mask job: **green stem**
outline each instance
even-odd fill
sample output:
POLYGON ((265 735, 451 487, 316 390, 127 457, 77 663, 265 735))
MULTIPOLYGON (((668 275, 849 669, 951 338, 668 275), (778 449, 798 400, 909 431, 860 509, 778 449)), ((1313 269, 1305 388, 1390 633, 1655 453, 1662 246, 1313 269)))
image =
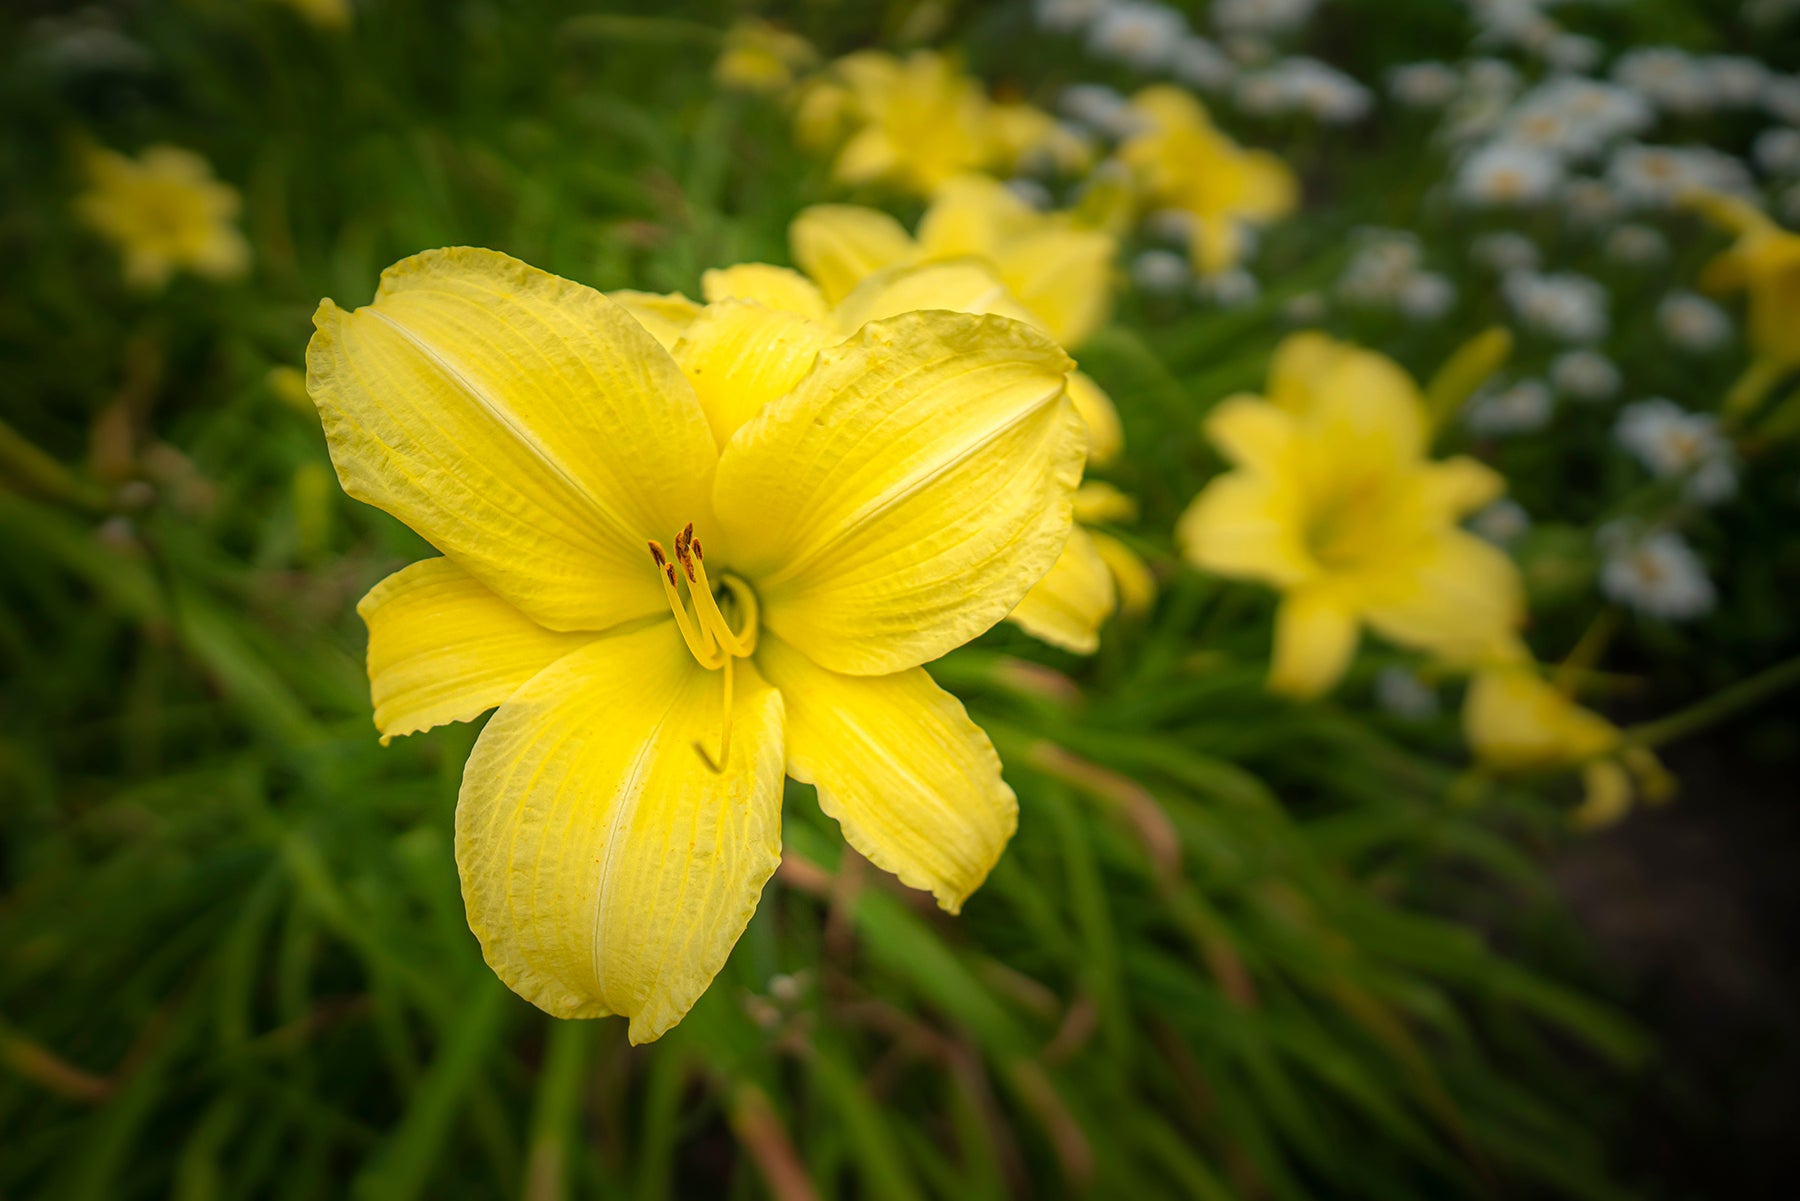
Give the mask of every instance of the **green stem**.
POLYGON ((39 494, 90 512, 104 512, 107 507, 106 491, 91 481, 77 475, 4 422, 0 420, 0 476, 10 485, 23 487, 39 494))
POLYGON ((1800 656, 1796 656, 1747 679, 1730 686, 1695 704, 1661 719, 1631 727, 1627 737, 1635 744, 1652 747, 1664 744, 1706 729, 1786 688, 1800 683, 1800 656))

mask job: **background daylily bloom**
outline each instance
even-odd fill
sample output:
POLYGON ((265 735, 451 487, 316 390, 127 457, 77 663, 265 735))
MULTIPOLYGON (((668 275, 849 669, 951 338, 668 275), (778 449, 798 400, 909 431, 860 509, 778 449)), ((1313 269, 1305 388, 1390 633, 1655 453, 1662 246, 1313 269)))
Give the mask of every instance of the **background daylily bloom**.
POLYGON ((721 87, 748 92, 777 95, 788 91, 796 83, 796 73, 812 66, 819 56, 808 40, 757 18, 744 18, 736 22, 726 33, 723 49, 713 68, 713 78, 721 87))
POLYGON ((1042 333, 1004 317, 929 311, 876 322, 821 350, 800 315, 732 300, 701 308, 668 350, 607 296, 487 250, 454 249, 424 253, 388 269, 373 304, 350 313, 323 301, 308 354, 308 379, 344 490, 401 518, 444 553, 387 578, 362 600, 377 725, 385 738, 498 709, 466 764, 457 810, 456 852, 470 924, 495 972, 522 996, 559 1017, 628 1015, 632 1041, 655 1039, 680 1019, 720 969, 779 859, 782 774, 812 784, 854 848, 954 912, 994 864, 1016 824, 1016 803, 989 740, 920 667, 999 622, 1055 560, 1067 538, 1085 438, 1064 386, 1067 357, 1042 333))
POLYGON ((949 179, 968 172, 1008 169, 1041 154, 1060 166, 1075 167, 1084 163, 1088 148, 1055 120, 1026 105, 991 103, 981 81, 964 74, 955 59, 923 49, 902 58, 872 49, 851 54, 832 62, 826 74, 810 86, 795 115, 801 142, 820 148, 840 142, 831 167, 838 182, 851 186, 878 183, 926 196, 949 179))
POLYGON ((1485 766, 1501 772, 1552 772, 1581 768, 1586 799, 1571 817, 1577 826, 1590 829, 1614 823, 1627 812, 1634 789, 1655 803, 1671 797, 1675 782, 1647 748, 1627 745, 1619 728, 1579 704, 1543 678, 1531 664, 1521 663, 1483 670, 1473 677, 1465 702, 1463 724, 1470 747, 1485 766))
MULTIPOLYGON (((813 336, 833 341, 850 335, 867 322, 917 310, 995 313, 1037 324, 1036 316, 1020 305, 983 258, 970 257, 897 264, 868 274, 833 306, 819 287, 797 272, 765 264, 744 264, 705 273, 705 299, 714 305, 732 299, 789 312, 816 323, 813 336)), ((1092 653, 1098 646, 1099 628, 1119 606, 1121 592, 1131 613, 1143 612, 1154 597, 1154 579, 1137 554, 1116 539, 1081 526, 1135 519, 1135 505, 1107 485, 1087 482, 1075 498, 1076 527, 1053 568, 1008 617, 1033 636, 1077 653, 1092 653)), ((1069 395, 1088 430, 1088 463, 1098 465, 1111 461, 1123 448, 1122 430, 1110 399, 1088 376, 1072 371, 1068 378, 1069 395)), ((635 294, 628 304, 643 304, 646 321, 664 321, 685 303, 688 320, 699 316, 699 306, 681 297, 647 297, 639 302, 635 294)))
POLYGON ((216 180, 206 160, 191 151, 167 145, 150 146, 136 159, 100 147, 87 150, 83 163, 90 187, 74 201, 77 213, 85 223, 116 245, 123 255, 126 283, 149 292, 162 288, 177 269, 219 280, 238 278, 248 269, 250 248, 234 222, 241 204, 237 190, 216 180))
POLYGON ((1518 653, 1513 632, 1523 619, 1522 589, 1516 568, 1503 552, 1456 526, 1460 518, 1500 496, 1505 482, 1491 470, 1467 457, 1428 461, 1426 412, 1416 384, 1391 359, 1314 334, 1298 334, 1282 343, 1271 366, 1267 399, 1242 395, 1222 402, 1205 421, 1205 433, 1235 467, 1209 483, 1183 516, 1176 531, 1185 556, 1196 565, 1222 575, 1261 580, 1282 590, 1269 687, 1296 697, 1317 696, 1333 686, 1348 666, 1364 623, 1390 640, 1467 664, 1518 653))
POLYGON ((1119 156, 1135 173, 1146 207, 1174 209, 1191 214, 1195 220, 1189 251, 1197 271, 1208 276, 1233 266, 1243 253, 1242 227, 1263 224, 1289 215, 1297 207, 1299 191, 1294 173, 1280 158, 1268 152, 1243 149, 1213 125, 1199 99, 1179 88, 1162 84, 1141 90, 1131 102, 1142 129, 1122 142, 1119 156))
POLYGON ((1105 323, 1110 307, 1117 239, 1104 231, 1078 224, 1070 213, 1040 213, 995 179, 963 175, 939 186, 919 224, 916 238, 889 214, 855 205, 818 205, 802 211, 789 226, 790 247, 797 265, 816 282, 830 304, 839 302, 870 274, 892 267, 969 256, 987 262, 1015 299, 1063 346, 1075 349, 1105 323))
POLYGON ((1696 207, 1716 223, 1737 235, 1736 242, 1707 265, 1700 283, 1714 293, 1745 291, 1748 299, 1747 337, 1755 356, 1750 367, 1727 399, 1727 411, 1742 412, 1754 407, 1786 374, 1800 367, 1800 235, 1782 228, 1766 215, 1740 199, 1719 195, 1697 197, 1696 207))

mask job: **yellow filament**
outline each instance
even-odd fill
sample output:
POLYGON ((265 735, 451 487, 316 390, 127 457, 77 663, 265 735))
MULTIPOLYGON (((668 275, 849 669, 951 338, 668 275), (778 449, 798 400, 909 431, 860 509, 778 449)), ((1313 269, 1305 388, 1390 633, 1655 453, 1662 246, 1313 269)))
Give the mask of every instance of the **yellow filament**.
POLYGON ((742 632, 734 631, 719 606, 704 568, 703 552, 689 525, 678 535, 674 543, 675 555, 688 579, 688 598, 694 606, 691 617, 677 584, 675 568, 655 541, 649 543, 671 610, 685 644, 703 668, 723 671, 723 698, 719 755, 716 762, 698 740, 693 745, 710 770, 722 774, 729 759, 733 720, 734 658, 751 656, 756 647, 759 631, 760 609, 753 591, 741 581, 727 575, 722 581, 742 615, 742 632))
MULTIPOLYGON (((712 646, 710 638, 705 635, 704 630, 697 632, 687 613, 676 586, 673 566, 659 561, 659 571, 667 599, 684 642, 697 661, 704 667, 710 670, 721 666, 717 648, 712 646)), ((653 550, 660 560, 660 547, 653 550)))

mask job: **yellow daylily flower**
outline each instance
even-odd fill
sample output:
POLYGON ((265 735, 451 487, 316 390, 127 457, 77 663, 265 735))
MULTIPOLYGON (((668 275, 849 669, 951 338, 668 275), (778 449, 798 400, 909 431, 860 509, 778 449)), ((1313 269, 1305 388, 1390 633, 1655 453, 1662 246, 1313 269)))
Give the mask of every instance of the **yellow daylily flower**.
POLYGON ((457 807, 456 852, 469 923, 494 971, 521 996, 558 1017, 628 1016, 632 1041, 653 1040, 682 1018, 724 963, 778 862, 782 774, 811 784, 854 848, 953 912, 988 873, 1016 826, 1016 803, 989 740, 921 667, 1000 621, 1055 560, 1067 538, 1085 438, 1064 386, 1067 357, 1043 334, 1007 318, 927 311, 874 322, 822 350, 802 316, 734 300, 701 306, 668 349, 607 296, 488 250, 454 249, 422 253, 387 270, 372 305, 349 312, 322 301, 308 353, 308 381, 345 491, 402 519, 444 553, 388 577, 363 599, 376 725, 385 739, 498 708, 466 764, 457 807))
POLYGON ((880 183, 926 196, 946 181, 964 173, 1009 169, 1040 154, 1066 169, 1080 166, 1087 151, 1081 140, 1046 115, 1025 105, 991 103, 981 82, 965 74, 951 57, 920 49, 903 58, 879 51, 859 51, 834 61, 827 75, 808 88, 795 117, 801 143, 818 149, 841 141, 833 161, 834 178, 846 186, 880 183))
MULTIPOLYGON (((870 274, 835 306, 806 275, 769 264, 743 264, 704 273, 703 294, 711 306, 734 302, 791 314, 795 323, 783 331, 782 337, 806 336, 822 346, 850 336, 869 322, 925 309, 1001 315, 1032 323, 1034 317, 1020 306, 986 264, 971 258, 890 267, 870 274)), ((1007 618, 1034 636, 1075 653, 1091 653, 1097 648, 1099 628, 1118 607, 1122 593, 1129 613, 1143 612, 1154 597, 1154 578, 1136 554, 1117 540, 1084 526, 1135 519, 1135 506, 1109 485, 1085 482, 1074 500, 1075 528, 1052 569, 1033 588, 1007 618)), ((1088 432, 1088 463, 1105 463, 1122 449, 1122 434, 1110 398, 1087 376, 1072 370, 1067 379, 1068 395, 1088 432)), ((684 297, 630 294, 626 305, 647 324, 660 324, 677 315, 690 322, 699 318, 701 307, 684 297)), ((683 326, 669 325, 659 339, 672 346, 683 336, 683 326)), ((747 325, 762 337, 775 318, 760 317, 747 325)))
POLYGON ((817 283, 830 303, 836 303, 871 274, 892 267, 964 257, 977 258, 988 264, 1018 302, 1061 344, 1074 349, 1105 323, 1110 307, 1117 239, 1103 231, 1079 225, 1069 213, 1040 213, 995 179, 963 175, 942 184, 920 221, 916 238, 887 213, 859 206, 823 205, 804 209, 790 225, 789 235, 794 261, 817 283))
POLYGON ((1517 654, 1513 632, 1523 621, 1522 587, 1515 565, 1494 546, 1457 527, 1461 517, 1500 496, 1505 482, 1490 469, 1467 457, 1427 460, 1428 417, 1417 386, 1399 366, 1384 356, 1309 333, 1285 339, 1272 361, 1267 397, 1239 396, 1224 401, 1208 416, 1203 429, 1234 467, 1208 484, 1180 520, 1176 534, 1189 561, 1219 575, 1260 580, 1282 590, 1269 687, 1290 696, 1313 697, 1330 689, 1347 669, 1363 624, 1394 642, 1467 664, 1517 654))
POLYGON ((795 85, 797 73, 811 67, 818 59, 817 51, 807 39, 755 18, 744 18, 736 22, 726 33, 723 49, 713 68, 714 82, 723 88, 768 95, 784 94, 795 85))
POLYGON ((351 24, 353 13, 350 0, 279 0, 320 29, 337 30, 346 28, 351 24))
POLYGON ((1266 151, 1244 149, 1213 125, 1202 103, 1190 93, 1171 85, 1158 85, 1141 90, 1131 101, 1143 127, 1120 144, 1119 156, 1135 173, 1144 203, 1150 208, 1179 210, 1194 217, 1189 251, 1198 273, 1213 274, 1233 266, 1243 254, 1243 230, 1286 217, 1297 207, 1299 190, 1293 171, 1278 157, 1266 151))
POLYGON ((1800 366, 1800 235, 1783 228, 1765 214, 1738 198, 1707 194, 1695 199, 1696 206, 1718 225, 1738 235, 1735 243, 1708 263, 1701 278, 1702 287, 1716 293, 1745 291, 1748 302, 1747 336, 1754 355, 1752 365, 1727 399, 1727 411, 1744 412, 1752 408, 1787 374, 1800 366))
POLYGON ((1582 770, 1586 798, 1571 816, 1575 825, 1590 829, 1612 824, 1626 814, 1635 791, 1654 803, 1666 800, 1673 794, 1674 781, 1649 750, 1626 744, 1623 733, 1606 719, 1581 706, 1540 676, 1533 665, 1522 663, 1482 670, 1474 676, 1466 696, 1463 717, 1465 736, 1478 759, 1492 771, 1525 773, 1582 770))
POLYGON ((233 222, 241 205, 237 190, 216 180, 207 161, 189 150, 158 144, 145 150, 136 160, 100 147, 85 151, 83 164, 90 186, 75 199, 75 211, 84 222, 118 247, 123 256, 125 279, 130 286, 148 291, 161 289, 176 270, 187 270, 211 279, 226 280, 242 276, 249 266, 249 245, 233 222))

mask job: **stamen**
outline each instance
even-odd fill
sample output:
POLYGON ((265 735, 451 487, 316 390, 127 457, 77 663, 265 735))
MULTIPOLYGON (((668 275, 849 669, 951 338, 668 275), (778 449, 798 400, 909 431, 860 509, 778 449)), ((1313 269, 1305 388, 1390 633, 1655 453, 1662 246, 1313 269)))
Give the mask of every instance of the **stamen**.
POLYGON ((688 581, 688 597, 694 606, 691 616, 681 595, 676 570, 658 542, 649 540, 649 548, 662 579, 664 590, 684 642, 697 661, 707 670, 723 670, 723 697, 719 755, 716 762, 699 741, 693 743, 696 751, 711 771, 722 775, 729 760, 733 719, 734 672, 733 659, 753 655, 759 637, 760 611, 754 592, 742 581, 728 575, 722 581, 740 615, 742 630, 734 630, 720 607, 705 569, 703 548, 690 523, 681 530, 673 543, 674 555, 688 581))
POLYGON ((710 639, 697 632, 679 595, 674 567, 668 563, 660 545, 652 539, 648 546, 658 567, 667 599, 684 642, 697 661, 710 670, 720 666, 718 648, 713 646, 710 639))
POLYGON ((718 605, 705 571, 699 540, 694 538, 691 542, 692 555, 685 561, 689 569, 690 592, 694 599, 697 620, 703 628, 710 630, 728 654, 743 657, 752 651, 730 627, 718 605))

